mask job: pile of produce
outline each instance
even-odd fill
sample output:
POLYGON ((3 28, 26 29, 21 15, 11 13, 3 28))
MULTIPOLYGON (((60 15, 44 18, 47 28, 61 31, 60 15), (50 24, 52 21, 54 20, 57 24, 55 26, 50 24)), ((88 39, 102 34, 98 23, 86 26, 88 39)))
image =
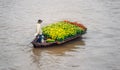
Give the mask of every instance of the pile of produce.
POLYGON ((60 22, 53 23, 50 25, 46 26, 42 28, 43 32, 43 34, 47 39, 51 39, 57 41, 62 41, 66 39, 67 38, 69 38, 75 36, 79 34, 81 34, 81 35, 85 33, 85 27, 81 27, 77 25, 71 24, 71 22, 63 21, 58 21, 60 22))

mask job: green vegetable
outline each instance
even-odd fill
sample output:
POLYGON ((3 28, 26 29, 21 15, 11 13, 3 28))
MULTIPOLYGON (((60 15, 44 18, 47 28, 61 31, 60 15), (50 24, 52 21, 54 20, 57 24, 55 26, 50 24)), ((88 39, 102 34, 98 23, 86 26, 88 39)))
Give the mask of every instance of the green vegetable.
POLYGON ((44 36, 47 38, 49 38, 53 40, 60 41, 62 41, 67 38, 74 36, 78 34, 83 34, 84 33, 83 29, 80 28, 80 27, 67 23, 69 22, 59 21, 61 22, 52 23, 52 24, 42 28, 44 36))
POLYGON ((55 42, 55 40, 51 39, 47 39, 46 42, 55 42))

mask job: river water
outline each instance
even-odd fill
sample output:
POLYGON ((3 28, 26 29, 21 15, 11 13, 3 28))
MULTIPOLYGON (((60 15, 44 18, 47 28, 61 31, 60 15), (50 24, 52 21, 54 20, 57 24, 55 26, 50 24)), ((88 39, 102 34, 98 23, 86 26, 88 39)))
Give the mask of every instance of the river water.
POLYGON ((51 0, 0 0, 0 70, 120 70, 120 0, 51 0), (76 21, 83 23, 88 29, 87 34, 83 35, 83 39, 77 39, 73 41, 71 41, 62 45, 45 48, 38 48, 36 49, 29 43, 33 40, 35 31, 35 25, 38 19, 42 19, 44 21, 41 26, 44 26, 54 22, 67 19, 67 20, 76 21))

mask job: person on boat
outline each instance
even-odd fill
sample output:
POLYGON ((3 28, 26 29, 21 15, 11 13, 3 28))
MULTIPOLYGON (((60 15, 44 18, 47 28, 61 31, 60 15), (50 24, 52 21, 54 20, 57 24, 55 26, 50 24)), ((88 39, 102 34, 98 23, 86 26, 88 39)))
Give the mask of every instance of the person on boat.
POLYGON ((41 25, 42 21, 43 20, 39 19, 36 25, 36 31, 35 36, 38 37, 37 43, 38 42, 40 43, 45 41, 43 39, 44 36, 42 34, 42 30, 41 25))

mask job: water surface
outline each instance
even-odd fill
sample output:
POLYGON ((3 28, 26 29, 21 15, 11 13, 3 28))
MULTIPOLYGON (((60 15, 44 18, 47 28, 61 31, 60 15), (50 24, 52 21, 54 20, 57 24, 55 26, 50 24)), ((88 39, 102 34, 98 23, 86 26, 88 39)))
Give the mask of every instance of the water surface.
POLYGON ((51 0, 42 0, 44 1, 38 0, 0 0, 0 70, 120 70, 120 20, 120 1, 118 0, 55 0, 49 1, 51 0), (83 23, 88 29, 87 34, 84 35, 82 41, 80 38, 73 41, 71 41, 62 45, 50 47, 48 48, 42 48, 38 49, 31 47, 33 46, 29 43, 33 40, 35 31, 35 25, 38 19, 42 19, 44 21, 42 25, 43 26, 50 24, 54 22, 67 19, 67 20, 76 21, 83 23))

